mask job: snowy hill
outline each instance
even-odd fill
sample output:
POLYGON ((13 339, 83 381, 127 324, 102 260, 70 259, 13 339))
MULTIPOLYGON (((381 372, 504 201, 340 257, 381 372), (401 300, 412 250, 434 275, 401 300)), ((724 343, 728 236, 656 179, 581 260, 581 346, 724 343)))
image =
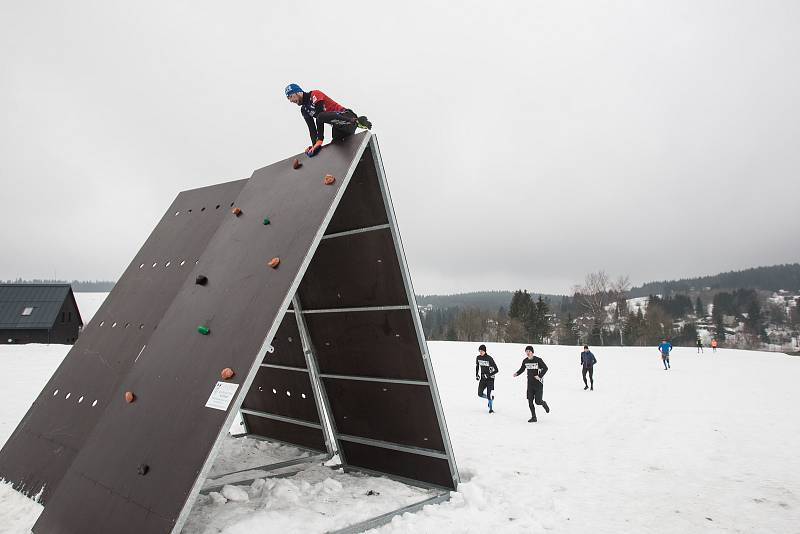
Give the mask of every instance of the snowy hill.
MULTIPOLYGON (((618 533, 623 532, 799 532, 800 514, 800 458, 795 451, 800 432, 800 391, 795 384, 800 374, 800 358, 780 354, 725 350, 698 356, 693 349, 676 349, 672 357, 673 370, 664 371, 655 348, 597 348, 596 391, 584 391, 576 347, 537 346, 537 352, 550 366, 543 395, 552 408, 550 415, 538 410, 539 423, 528 423, 524 377, 512 378, 523 357, 522 345, 489 344, 489 350, 499 366, 494 415, 487 414, 484 400, 477 398, 474 365, 477 343, 431 342, 430 347, 462 482, 450 501, 397 519, 377 532, 568 532, 618 533)), ((418 499, 420 492, 385 479, 344 474, 315 466, 291 478, 267 479, 223 496, 200 497, 184 530, 185 534, 218 533, 323 532, 391 510, 418 499)), ((0 371, 8 380, 0 392, 0 444, 4 443, 69 348, 63 345, 0 346, 0 371)), ((0 532, 27 533, 42 509, 4 485, 0 485, 0 532)), ((273 447, 227 444, 217 464, 234 461, 236 455, 279 457, 293 452, 273 447)))

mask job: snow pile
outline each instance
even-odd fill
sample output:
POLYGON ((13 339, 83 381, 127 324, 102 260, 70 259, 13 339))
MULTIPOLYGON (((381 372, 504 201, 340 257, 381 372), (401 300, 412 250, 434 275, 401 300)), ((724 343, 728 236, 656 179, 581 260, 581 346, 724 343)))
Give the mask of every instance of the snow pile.
POLYGON ((222 443, 218 456, 209 473, 209 478, 217 477, 224 474, 267 465, 296 458, 308 456, 308 452, 288 445, 249 438, 235 438, 228 436, 222 443))
POLYGON ((320 466, 313 466, 290 478, 259 478, 247 486, 226 486, 218 493, 212 492, 207 496, 201 495, 193 508, 183 532, 201 534, 222 532, 228 534, 301 533, 321 533, 345 527, 349 525, 425 499, 432 494, 418 488, 413 488, 388 479, 346 473, 320 466))

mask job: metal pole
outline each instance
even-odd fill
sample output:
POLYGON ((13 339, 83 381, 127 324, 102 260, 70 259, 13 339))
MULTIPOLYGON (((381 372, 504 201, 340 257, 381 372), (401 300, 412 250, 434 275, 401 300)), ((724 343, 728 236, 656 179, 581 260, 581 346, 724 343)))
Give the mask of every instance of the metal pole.
POLYGON ((328 397, 321 380, 312 342, 298 296, 294 295, 292 302, 298 327, 309 373, 309 378, 314 392, 327 450, 331 455, 339 453, 341 463, 344 463, 343 454, 338 439, 328 397))

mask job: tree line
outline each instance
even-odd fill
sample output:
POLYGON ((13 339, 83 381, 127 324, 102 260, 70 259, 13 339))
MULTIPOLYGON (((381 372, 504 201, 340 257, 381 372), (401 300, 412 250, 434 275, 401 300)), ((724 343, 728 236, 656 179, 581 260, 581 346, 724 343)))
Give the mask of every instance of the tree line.
POLYGON ((640 346, 656 344, 666 337, 676 346, 694 346, 700 332, 706 332, 728 346, 755 348, 761 343, 782 341, 770 338, 767 332, 768 325, 782 327, 788 334, 800 332, 800 296, 796 306, 792 307, 766 301, 764 293, 751 288, 661 295, 651 294, 640 303, 629 304, 630 286, 628 276, 611 277, 603 271, 587 274, 583 283, 574 286, 572 296, 557 297, 533 296, 526 289, 513 292, 507 307, 503 305, 494 311, 470 307, 453 306, 425 311, 422 320, 426 337, 432 340, 505 342, 640 346), (709 303, 713 312, 709 313, 709 303))
POLYGON ((98 280, 90 281, 72 280, 72 281, 52 279, 26 279, 19 278, 12 280, 0 281, 0 283, 11 284, 70 284, 74 292, 110 292, 113 288, 116 282, 98 280))

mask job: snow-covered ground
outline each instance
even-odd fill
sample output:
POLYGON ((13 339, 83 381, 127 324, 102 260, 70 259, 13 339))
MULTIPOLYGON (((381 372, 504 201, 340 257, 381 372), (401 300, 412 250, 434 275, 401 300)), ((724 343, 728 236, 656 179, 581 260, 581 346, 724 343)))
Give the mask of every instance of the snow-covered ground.
MULTIPOLYGON (((537 352, 551 368, 545 380, 545 398, 553 409, 549 415, 538 410, 539 423, 529 423, 524 377, 512 378, 523 357, 522 345, 489 344, 489 349, 499 366, 494 414, 487 414, 484 400, 477 398, 473 364, 477 343, 433 342, 429 343, 462 482, 450 501, 393 520, 377 532, 576 532, 610 533, 629 532, 753 532, 800 533, 800 457, 797 453, 800 425, 797 409, 800 404, 800 358, 780 354, 725 350, 698 356, 694 349, 676 348, 672 356, 673 369, 664 372, 656 348, 597 348, 596 391, 584 391, 580 375, 579 348, 537 345, 537 352)), ((199 499, 183 532, 189 534, 219 533, 326 532, 425 498, 425 492, 384 479, 342 473, 322 467, 311 467, 292 477, 257 480, 252 486, 230 487, 199 499)), ((5 441, 69 348, 63 345, 0 346, 0 373, 8 378, 0 393, 0 445, 5 441)), ((42 508, 4 485, 0 485, 0 531, 27 533, 42 508)), ((286 458, 295 453, 289 448, 232 440, 224 446, 217 464, 220 472, 232 466, 257 466, 262 458, 286 458)))

